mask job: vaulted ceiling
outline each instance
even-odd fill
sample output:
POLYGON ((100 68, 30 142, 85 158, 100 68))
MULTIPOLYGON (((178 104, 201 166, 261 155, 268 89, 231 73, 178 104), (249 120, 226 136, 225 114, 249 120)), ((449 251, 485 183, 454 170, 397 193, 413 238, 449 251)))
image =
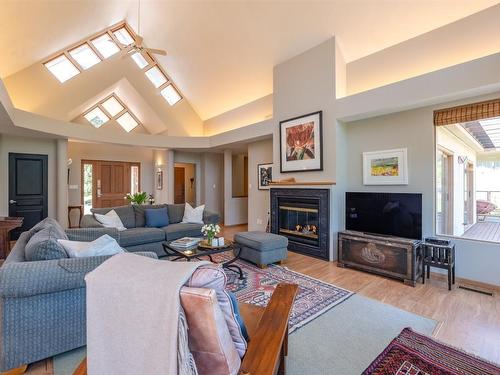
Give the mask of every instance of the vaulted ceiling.
MULTIPOLYGON (((157 58, 202 119, 207 119, 266 95, 272 92, 272 74, 273 66, 335 35, 339 38, 345 58, 349 62, 439 27, 496 4, 499 0, 355 0, 306 1, 184 1, 142 0, 141 5, 141 33, 147 46, 166 49, 169 55, 157 58)), ((0 79, 12 75, 77 41, 124 19, 137 31, 137 0, 26 0, 22 1, 4 0, 0 2, 0 79)))

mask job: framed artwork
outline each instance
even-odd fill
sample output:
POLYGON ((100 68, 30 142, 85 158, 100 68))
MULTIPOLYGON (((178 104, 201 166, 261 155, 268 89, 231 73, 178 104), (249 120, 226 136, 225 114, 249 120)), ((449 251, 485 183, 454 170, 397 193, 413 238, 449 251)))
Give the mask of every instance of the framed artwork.
POLYGON ((272 180, 272 170, 273 166, 272 162, 267 164, 259 164, 258 167, 258 189, 261 190, 269 190, 270 188, 270 183, 272 180))
POLYGON ((363 185, 408 185, 407 148, 402 148, 400 149, 396 149, 380 151, 368 152, 363 152, 363 185))
POLYGON ((306 171, 319 171, 323 170, 322 148, 322 111, 312 113, 280 122, 280 169, 282 173, 306 171))
POLYGON ((163 188, 163 171, 157 171, 156 174, 156 189, 158 190, 162 190, 163 188))

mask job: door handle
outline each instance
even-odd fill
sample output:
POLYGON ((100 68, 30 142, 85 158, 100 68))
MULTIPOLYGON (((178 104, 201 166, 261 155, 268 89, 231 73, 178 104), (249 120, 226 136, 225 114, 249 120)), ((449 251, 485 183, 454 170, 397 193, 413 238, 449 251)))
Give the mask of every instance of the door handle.
POLYGON ((9 199, 9 203, 11 204, 14 204, 18 202, 16 201, 11 199, 10 201, 9 199))

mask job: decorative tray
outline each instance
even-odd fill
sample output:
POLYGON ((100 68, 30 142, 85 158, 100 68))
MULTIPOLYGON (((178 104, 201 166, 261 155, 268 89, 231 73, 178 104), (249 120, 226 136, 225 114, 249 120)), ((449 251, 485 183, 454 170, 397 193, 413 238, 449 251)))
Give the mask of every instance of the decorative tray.
POLYGON ((212 250, 226 248, 231 246, 232 244, 232 242, 226 239, 225 242, 225 244, 221 246, 215 246, 209 245, 207 240, 202 240, 200 243, 199 241, 198 247, 202 249, 212 250))

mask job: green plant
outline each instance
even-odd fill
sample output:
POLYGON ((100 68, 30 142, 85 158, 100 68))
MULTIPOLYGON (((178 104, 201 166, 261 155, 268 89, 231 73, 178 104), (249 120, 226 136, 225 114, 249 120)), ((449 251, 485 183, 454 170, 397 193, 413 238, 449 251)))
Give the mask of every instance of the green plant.
POLYGON ((128 192, 125 198, 132 204, 135 204, 140 205, 146 203, 146 200, 147 202, 149 196, 148 195, 146 192, 137 192, 133 194, 129 193, 128 192))

